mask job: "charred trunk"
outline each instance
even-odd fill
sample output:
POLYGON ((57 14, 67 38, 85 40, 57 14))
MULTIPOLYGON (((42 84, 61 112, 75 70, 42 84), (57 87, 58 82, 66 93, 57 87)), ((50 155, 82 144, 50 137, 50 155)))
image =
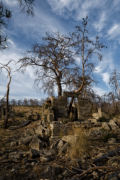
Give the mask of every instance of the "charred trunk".
POLYGON ((4 128, 7 128, 9 116, 9 91, 10 89, 11 77, 9 73, 9 81, 7 85, 7 89, 6 98, 6 114, 4 122, 4 128))
POLYGON ((58 97, 62 96, 62 88, 60 78, 58 78, 57 81, 58 93, 58 97))

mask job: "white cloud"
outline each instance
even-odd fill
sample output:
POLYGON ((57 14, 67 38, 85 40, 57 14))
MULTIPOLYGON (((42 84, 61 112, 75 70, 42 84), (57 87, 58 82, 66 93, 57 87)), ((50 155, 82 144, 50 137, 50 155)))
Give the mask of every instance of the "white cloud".
POLYGON ((103 80, 106 84, 107 86, 109 84, 110 74, 107 72, 103 73, 102 76, 103 80))
POLYGON ((17 0, 4 0, 4 1, 9 7, 14 6, 18 3, 17 0))
MULTIPOLYGON (((14 31, 18 37, 18 32, 20 32, 24 37, 30 41, 34 39, 34 41, 33 43, 37 41, 40 41, 42 36, 47 32, 58 32, 64 33, 65 31, 65 29, 63 25, 61 25, 61 22, 54 16, 48 13, 45 13, 47 12, 43 10, 45 9, 39 9, 35 7, 34 8, 34 15, 33 17, 29 16, 25 16, 25 14, 21 14, 17 12, 15 16, 13 16, 14 30, 14 31), (16 17, 17 15, 17 19, 16 17), (24 18, 24 22, 23 20, 24 18)), ((9 32, 13 37, 13 31, 9 32)))
MULTIPOLYGON (((14 72, 17 68, 18 64, 17 66, 16 63, 12 63, 11 66, 13 71, 12 75, 12 79, 10 91, 10 97, 13 98, 13 97, 18 99, 26 97, 30 97, 28 98, 34 97, 34 98, 38 96, 38 94, 33 87, 33 85, 35 77, 33 71, 33 69, 29 67, 24 74, 22 74, 18 72, 14 72)), ((9 39, 8 42, 9 46, 6 50, 0 51, 0 62, 2 63, 6 63, 11 60, 15 60, 16 62, 21 58, 23 57, 23 53, 24 51, 23 49, 19 49, 11 39, 9 39)), ((3 97, 5 95, 6 91, 7 79, 7 75, 6 71, 3 71, 0 77, 0 89, 1 89, 0 93, 0 97, 3 97)), ((40 99, 40 96, 39 97, 40 99)))
POLYGON ((104 53, 103 60, 100 62, 99 62, 94 71, 95 74, 99 75, 102 79, 102 80, 108 88, 109 86, 110 73, 114 70, 115 67, 114 62, 113 56, 112 58, 113 54, 111 53, 106 53, 105 55, 104 53))
POLYGON ((110 39, 116 38, 116 37, 120 35, 120 24, 114 24, 108 31, 108 33, 107 33, 110 39))
POLYGON ((103 8, 106 1, 106 0, 100 2, 99 0, 94 0, 94 2, 89 0, 83 0, 85 1, 79 0, 47 0, 50 5, 52 9, 55 13, 60 15, 66 17, 65 11, 66 12, 72 16, 72 18, 79 20, 84 17, 89 16, 90 11, 97 8, 103 8), (73 18, 73 14, 70 13, 73 11, 75 12, 75 16, 73 18))
POLYGON ((100 96, 104 95, 106 92, 104 89, 97 87, 94 86, 93 89, 97 95, 98 94, 100 96))
POLYGON ((107 17, 105 12, 104 12, 100 14, 100 17, 98 21, 93 24, 94 28, 99 32, 104 28, 106 20, 107 20, 107 17))
POLYGON ((53 10, 54 11, 61 14, 61 13, 64 9, 65 8, 66 8, 71 11, 77 9, 78 8, 80 3, 81 3, 81 0, 77 1, 79 0, 47 0, 53 10))
POLYGON ((99 62, 97 66, 95 68, 94 73, 103 74, 101 73, 107 72, 111 72, 114 68, 115 67, 114 62, 113 54, 112 53, 114 52, 108 52, 107 50, 107 52, 103 54, 103 60, 99 62))

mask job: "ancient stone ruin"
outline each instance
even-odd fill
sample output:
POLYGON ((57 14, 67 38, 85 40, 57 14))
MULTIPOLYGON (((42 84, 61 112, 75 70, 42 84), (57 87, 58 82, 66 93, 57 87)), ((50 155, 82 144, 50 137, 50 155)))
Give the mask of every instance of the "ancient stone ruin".
POLYGON ((42 120, 45 122, 50 122, 54 121, 65 122, 76 121, 76 120, 80 121, 85 119, 89 117, 91 115, 92 111, 92 101, 91 103, 90 99, 83 99, 79 97, 76 97, 76 102, 73 104, 72 109, 72 110, 69 115, 68 111, 69 105, 69 101, 71 96, 64 94, 66 95, 56 98, 52 97, 47 100, 43 106, 42 113, 42 120))

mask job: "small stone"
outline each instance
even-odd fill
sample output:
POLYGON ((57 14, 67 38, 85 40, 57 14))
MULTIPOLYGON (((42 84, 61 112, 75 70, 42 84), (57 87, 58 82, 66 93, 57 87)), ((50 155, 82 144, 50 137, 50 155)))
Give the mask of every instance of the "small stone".
POLYGON ((12 167, 11 172, 15 172, 15 169, 13 168, 12 167))

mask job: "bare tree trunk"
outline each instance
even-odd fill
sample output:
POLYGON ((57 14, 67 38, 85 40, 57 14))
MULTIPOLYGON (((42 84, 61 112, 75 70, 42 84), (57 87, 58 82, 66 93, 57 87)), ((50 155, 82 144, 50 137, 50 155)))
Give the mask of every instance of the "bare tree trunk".
POLYGON ((60 78, 58 78, 57 81, 58 93, 58 97, 62 96, 62 88, 60 80, 60 78))
POLYGON ((9 95, 10 87, 11 79, 10 72, 8 72, 9 81, 8 82, 7 87, 6 100, 6 116, 4 122, 4 128, 7 128, 8 121, 9 115, 9 95))
MULTIPOLYGON (((81 86, 77 89, 79 90, 75 90, 74 93, 74 94, 78 94, 82 91, 84 87, 84 82, 85 84, 84 80, 84 76, 83 79, 81 86)), ((72 110, 72 106, 74 101, 75 96, 73 95, 70 102, 68 110, 68 116, 72 110)))

